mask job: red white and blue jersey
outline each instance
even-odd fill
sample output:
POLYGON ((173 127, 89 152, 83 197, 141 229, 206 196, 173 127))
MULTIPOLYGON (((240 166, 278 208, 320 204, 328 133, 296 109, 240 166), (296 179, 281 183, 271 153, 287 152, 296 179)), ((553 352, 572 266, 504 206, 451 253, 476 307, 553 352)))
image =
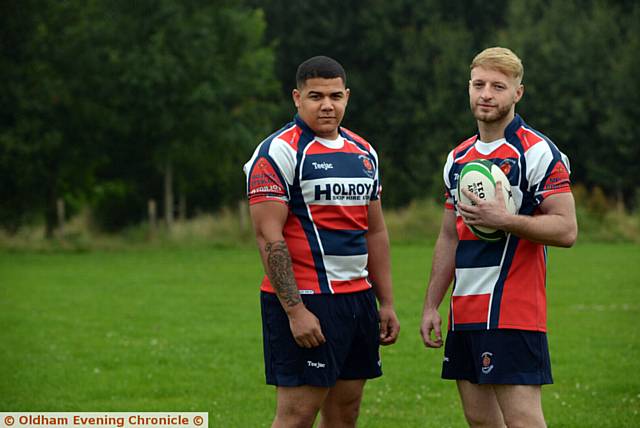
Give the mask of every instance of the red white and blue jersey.
MULTIPOLYGON (((339 128, 339 137, 335 140, 326 140, 318 137, 297 115, 293 121, 260 143, 249 162, 243 167, 247 178, 247 193, 250 205, 266 201, 278 201, 288 206, 289 214, 283 230, 283 234, 291 255, 294 275, 301 294, 331 293, 350 293, 372 288, 368 278, 367 262, 368 258, 366 235, 368 228, 368 207, 370 201, 379 199, 381 191, 378 172, 378 157, 371 145, 357 135, 344 128, 339 128)), ((275 292, 266 274, 261 285, 261 291, 275 292)))
POLYGON ((547 137, 527 126, 520 116, 516 115, 514 119, 506 128, 504 138, 488 143, 480 141, 478 135, 469 138, 449 153, 444 169, 444 179, 446 187, 446 208, 456 210, 456 224, 459 241, 455 258, 455 277, 449 316, 449 326, 450 330, 513 329, 546 331, 546 246, 509 234, 498 242, 489 242, 478 239, 464 223, 456 207, 458 197, 456 189, 460 171, 468 162, 479 159, 489 160, 500 167, 509 180, 514 200, 520 215, 536 215, 543 200, 556 193, 570 192, 569 160, 547 137))

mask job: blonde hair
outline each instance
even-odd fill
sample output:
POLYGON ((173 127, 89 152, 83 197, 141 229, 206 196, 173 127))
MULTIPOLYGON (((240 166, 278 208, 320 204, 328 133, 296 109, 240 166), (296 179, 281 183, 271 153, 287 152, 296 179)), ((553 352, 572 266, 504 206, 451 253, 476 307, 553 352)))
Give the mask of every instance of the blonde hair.
POLYGON ((524 71, 522 63, 519 57, 509 49, 500 47, 492 47, 484 50, 475 56, 470 66, 471 71, 476 67, 482 67, 490 69, 494 69, 514 78, 520 83, 523 77, 524 71))

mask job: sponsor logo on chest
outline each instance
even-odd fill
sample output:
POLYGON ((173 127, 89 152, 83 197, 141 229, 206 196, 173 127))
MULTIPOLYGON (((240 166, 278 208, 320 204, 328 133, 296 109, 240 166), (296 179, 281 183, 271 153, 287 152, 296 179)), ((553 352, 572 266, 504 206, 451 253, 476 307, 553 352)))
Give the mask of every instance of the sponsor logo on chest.
POLYGON ((316 201, 323 200, 369 200, 373 184, 371 183, 327 183, 323 184, 316 184, 314 193, 316 201))

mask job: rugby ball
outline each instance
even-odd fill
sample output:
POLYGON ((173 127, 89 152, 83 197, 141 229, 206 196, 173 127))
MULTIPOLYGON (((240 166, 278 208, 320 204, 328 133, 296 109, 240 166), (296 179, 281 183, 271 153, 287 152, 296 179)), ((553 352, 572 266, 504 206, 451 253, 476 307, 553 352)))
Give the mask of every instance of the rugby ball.
MULTIPOLYGON (((457 193, 458 201, 471 206, 473 202, 463 194, 461 190, 465 188, 483 200, 490 200, 495 198, 495 194, 496 182, 502 182, 502 186, 503 198, 506 204, 507 211, 512 214, 516 213, 516 205, 511 190, 511 186, 508 179, 500 168, 488 160, 476 160, 466 164, 460 173, 457 185, 457 193)), ((480 226, 467 225, 475 236, 486 241, 497 241, 504 238, 506 235, 504 231, 480 226)))

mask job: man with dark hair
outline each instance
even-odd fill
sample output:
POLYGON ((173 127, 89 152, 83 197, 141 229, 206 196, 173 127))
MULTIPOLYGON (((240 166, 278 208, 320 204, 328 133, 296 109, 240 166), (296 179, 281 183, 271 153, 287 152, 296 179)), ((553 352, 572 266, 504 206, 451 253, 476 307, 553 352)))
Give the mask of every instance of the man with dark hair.
POLYGON ((293 121, 262 141, 245 167, 250 211, 265 272, 261 287, 261 300, 266 380, 277 389, 277 407, 273 427, 311 427, 320 410, 322 427, 355 427, 366 380, 382 376, 379 346, 394 343, 400 330, 393 303, 388 237, 381 207, 377 154, 368 142, 340 125, 350 93, 342 65, 330 58, 318 55, 300 64, 296 74, 297 86, 291 94, 298 113, 293 121))
POLYGON ((323 78, 328 79, 337 78, 341 78, 346 87, 346 74, 341 64, 331 58, 324 56, 315 56, 305 61, 299 65, 296 75, 296 83, 298 88, 302 88, 307 80, 313 78, 323 78))

